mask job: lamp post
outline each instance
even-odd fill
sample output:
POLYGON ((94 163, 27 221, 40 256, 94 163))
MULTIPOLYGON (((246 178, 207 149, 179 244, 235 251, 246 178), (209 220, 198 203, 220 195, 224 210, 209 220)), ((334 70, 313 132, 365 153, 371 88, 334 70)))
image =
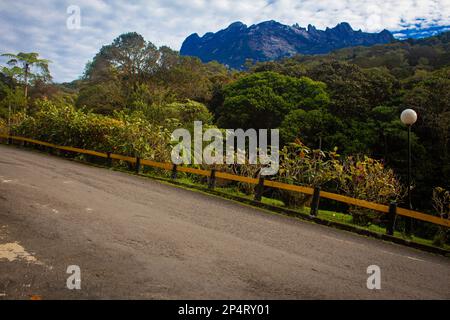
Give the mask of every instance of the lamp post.
MULTIPOLYGON (((410 109, 405 109, 401 114, 400 118, 402 123, 406 125, 408 129, 408 175, 407 179, 408 191, 408 201, 409 209, 413 209, 412 205, 411 194, 411 128, 413 124, 417 121, 417 114, 414 110, 410 109)), ((405 230, 407 235, 411 235, 412 223, 411 218, 407 218, 405 222, 405 230)))

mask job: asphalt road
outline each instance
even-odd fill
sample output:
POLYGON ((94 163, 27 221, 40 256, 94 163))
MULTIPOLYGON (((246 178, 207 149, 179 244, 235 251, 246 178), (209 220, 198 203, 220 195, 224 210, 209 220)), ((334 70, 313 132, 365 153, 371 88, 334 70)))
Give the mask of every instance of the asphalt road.
POLYGON ((35 152, 0 145, 0 299, 28 299, 33 296, 44 299, 128 298, 145 299, 364 299, 409 299, 450 298, 450 259, 401 246, 270 213, 216 197, 175 187, 145 178, 86 165, 35 152), (75 264, 81 269, 81 290, 70 290, 66 287, 67 267, 75 264), (381 272, 381 290, 367 290, 368 265, 379 265, 381 272))

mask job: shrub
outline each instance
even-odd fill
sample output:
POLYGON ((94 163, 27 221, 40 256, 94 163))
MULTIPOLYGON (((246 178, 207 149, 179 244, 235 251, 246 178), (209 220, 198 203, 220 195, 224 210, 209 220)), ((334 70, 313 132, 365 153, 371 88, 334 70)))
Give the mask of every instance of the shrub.
MULTIPOLYGON (((279 179, 283 182, 293 184, 298 184, 313 187, 322 185, 334 179, 335 175, 334 168, 339 156, 335 151, 326 153, 320 150, 312 150, 298 140, 297 142, 288 144, 280 152, 280 160, 279 179)), ((289 207, 302 207, 310 201, 311 196, 295 192, 284 190, 279 190, 281 200, 289 207)))
POLYGON ((120 153, 132 156, 139 156, 143 158, 150 159, 162 162, 168 162, 170 159, 170 146, 171 132, 162 126, 153 125, 146 120, 144 118, 140 113, 134 113, 130 115, 122 113, 120 114, 116 114, 121 125, 120 130, 117 131, 117 135, 111 137, 110 142, 113 147, 120 153))
POLYGON ((138 156, 161 161, 168 161, 170 157, 170 133, 162 128, 151 124, 138 113, 127 115, 123 113, 116 114, 116 118, 96 114, 77 109, 70 105, 58 105, 42 99, 39 103, 39 111, 32 116, 23 117, 13 128, 16 134, 61 145, 65 145, 106 152, 108 151, 131 156, 138 156))
POLYGON ((0 118, 0 134, 7 134, 8 132, 8 127, 6 121, 0 118))
MULTIPOLYGON (((437 214, 443 219, 450 219, 450 191, 445 189, 441 187, 437 187, 433 189, 432 201, 434 209, 435 209, 437 214)), ((448 232, 447 228, 439 227, 435 235, 433 240, 433 244, 439 246, 443 246, 447 242, 448 238, 448 232)))
MULTIPOLYGON (((334 169, 339 184, 339 188, 347 195, 354 198, 385 204, 389 204, 392 201, 398 201, 404 196, 404 190, 399 181, 392 170, 384 167, 383 162, 365 156, 361 161, 351 156, 346 158, 343 163, 334 163, 334 169)), ((362 225, 368 225, 379 216, 374 211, 354 206, 350 206, 349 212, 352 214, 354 223, 362 225)))

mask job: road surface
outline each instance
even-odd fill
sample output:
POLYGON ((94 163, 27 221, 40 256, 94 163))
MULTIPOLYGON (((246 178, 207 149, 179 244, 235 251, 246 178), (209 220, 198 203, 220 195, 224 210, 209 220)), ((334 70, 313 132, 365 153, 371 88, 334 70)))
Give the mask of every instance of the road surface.
POLYGON ((120 298, 157 299, 389 299, 407 298, 411 299, 450 298, 450 259, 319 225, 267 212, 209 195, 179 188, 146 178, 87 165, 31 151, 0 145, 0 299, 84 299, 120 298), (367 267, 375 264, 381 269, 381 290, 367 289, 367 267), (81 275, 81 290, 69 290, 66 285, 68 276, 67 268, 72 265, 80 266, 81 275))

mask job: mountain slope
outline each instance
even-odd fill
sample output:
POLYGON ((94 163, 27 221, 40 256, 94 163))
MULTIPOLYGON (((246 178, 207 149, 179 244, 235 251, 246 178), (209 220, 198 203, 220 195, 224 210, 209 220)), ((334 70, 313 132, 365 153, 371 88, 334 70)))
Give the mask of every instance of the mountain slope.
POLYGON ((210 32, 201 37, 196 33, 189 36, 183 43, 180 51, 181 55, 197 56, 204 62, 216 60, 233 68, 242 69, 247 59, 258 61, 267 61, 292 56, 299 53, 304 54, 324 54, 336 49, 353 46, 370 46, 376 44, 392 42, 394 38, 390 32, 385 30, 379 33, 365 33, 360 30, 354 31, 348 23, 340 23, 336 27, 319 30, 310 25, 306 29, 297 25, 289 26, 273 21, 267 21, 248 27, 240 22, 233 23, 227 28, 214 33, 210 32))

